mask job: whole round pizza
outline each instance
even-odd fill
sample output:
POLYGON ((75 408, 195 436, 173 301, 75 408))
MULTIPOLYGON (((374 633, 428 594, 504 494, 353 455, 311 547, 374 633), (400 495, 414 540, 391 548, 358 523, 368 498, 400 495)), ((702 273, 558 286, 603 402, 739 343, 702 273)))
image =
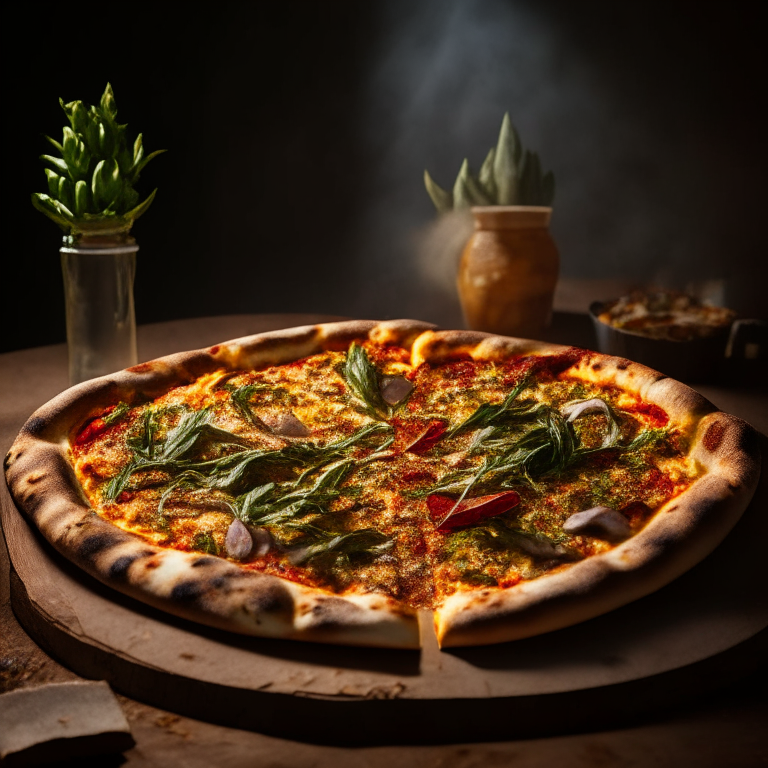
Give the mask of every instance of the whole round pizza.
POLYGON ((440 331, 428 323, 352 321, 266 333, 168 357, 72 387, 31 416, 6 457, 7 480, 16 503, 58 551, 104 583, 173 614, 235 632, 259 636, 381 647, 419 647, 421 633, 434 631, 441 646, 479 645, 523 638, 584 621, 657 590, 704 558, 726 535, 745 509, 758 482, 760 460, 755 431, 744 422, 720 411, 693 390, 642 365, 581 349, 465 331, 440 331))

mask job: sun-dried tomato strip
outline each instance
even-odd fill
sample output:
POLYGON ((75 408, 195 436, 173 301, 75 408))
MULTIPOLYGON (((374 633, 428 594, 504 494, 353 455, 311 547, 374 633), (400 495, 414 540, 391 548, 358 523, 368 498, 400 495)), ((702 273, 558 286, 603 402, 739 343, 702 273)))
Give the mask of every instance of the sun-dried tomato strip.
POLYGON ((447 423, 441 420, 433 420, 405 450, 412 453, 418 454, 422 454, 431 449, 441 438, 447 430, 447 423))
POLYGON ((102 418, 96 418, 87 424, 75 439, 75 443, 77 446, 81 446, 91 441, 103 433, 107 429, 107 425, 102 418))
POLYGON ((427 504, 432 520, 437 523, 437 530, 442 531, 470 525, 480 521, 503 513, 516 506, 521 501, 519 496, 514 490, 500 493, 464 500, 454 510, 455 500, 447 496, 436 494, 430 495, 427 499, 427 504))

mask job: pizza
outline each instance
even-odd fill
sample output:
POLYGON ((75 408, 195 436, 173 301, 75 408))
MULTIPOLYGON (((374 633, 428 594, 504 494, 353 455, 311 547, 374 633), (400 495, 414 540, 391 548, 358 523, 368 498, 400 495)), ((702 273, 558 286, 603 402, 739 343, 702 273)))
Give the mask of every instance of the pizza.
POLYGON ((164 611, 230 631, 258 636, 367 646, 413 648, 434 631, 441 646, 469 646, 515 640, 579 623, 653 592, 703 559, 733 527, 754 493, 760 471, 756 434, 745 422, 721 412, 693 390, 644 366, 586 350, 474 332, 441 330, 417 321, 351 321, 266 333, 168 357, 75 386, 42 407, 28 420, 6 458, 7 483, 17 504, 58 551, 104 583, 164 611))

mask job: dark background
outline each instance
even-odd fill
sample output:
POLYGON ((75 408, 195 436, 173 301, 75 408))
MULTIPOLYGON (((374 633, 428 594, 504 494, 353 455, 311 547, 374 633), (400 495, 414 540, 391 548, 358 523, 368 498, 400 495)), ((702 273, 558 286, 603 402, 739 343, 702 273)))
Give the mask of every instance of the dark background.
POLYGON ((707 282, 709 293, 747 315, 766 317, 766 242, 765 55, 757 3, 727 5, 569 2, 549 0, 381 0, 374 2, 213 3, 196 10, 189 3, 76 4, 5 4, 2 36, 4 61, 2 317, 0 352, 65 340, 59 229, 30 206, 29 194, 46 188, 40 154, 49 151, 43 133, 59 139, 65 120, 57 99, 97 102, 108 79, 114 87, 121 122, 144 134, 145 148, 170 150, 147 166, 139 189, 145 195, 158 186, 157 200, 132 230, 141 246, 135 296, 138 323, 239 312, 319 312, 371 318, 410 316, 455 326, 462 320, 450 283, 454 264, 421 248, 435 214, 421 182, 424 167, 444 186, 451 186, 464 156, 477 168, 496 138, 503 113, 508 110, 526 146, 536 150, 558 179, 552 228, 567 279, 624 278, 682 288, 707 282))

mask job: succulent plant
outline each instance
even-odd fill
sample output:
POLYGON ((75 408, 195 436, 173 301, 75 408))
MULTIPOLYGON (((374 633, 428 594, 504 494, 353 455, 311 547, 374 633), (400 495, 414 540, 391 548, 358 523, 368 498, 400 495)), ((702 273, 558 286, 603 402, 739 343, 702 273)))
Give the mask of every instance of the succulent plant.
POLYGON ((128 231, 136 218, 145 212, 155 197, 157 189, 141 202, 134 187, 142 170, 150 160, 165 150, 159 150, 145 156, 142 135, 138 135, 131 150, 126 135, 126 125, 116 123, 117 111, 112 86, 108 83, 98 106, 89 106, 80 101, 60 102, 70 125, 63 128, 63 143, 45 136, 62 157, 42 154, 41 158, 49 167, 45 169, 48 183, 48 193, 33 193, 32 204, 70 234, 104 234, 128 231))
POLYGON ((473 206, 495 205, 548 206, 553 202, 555 187, 554 177, 551 171, 543 174, 538 154, 529 150, 523 150, 519 137, 507 113, 505 113, 496 146, 490 149, 477 175, 472 173, 467 159, 464 159, 452 190, 448 191, 440 187, 425 169, 424 181, 428 193, 438 211, 444 213, 454 209, 473 206))

